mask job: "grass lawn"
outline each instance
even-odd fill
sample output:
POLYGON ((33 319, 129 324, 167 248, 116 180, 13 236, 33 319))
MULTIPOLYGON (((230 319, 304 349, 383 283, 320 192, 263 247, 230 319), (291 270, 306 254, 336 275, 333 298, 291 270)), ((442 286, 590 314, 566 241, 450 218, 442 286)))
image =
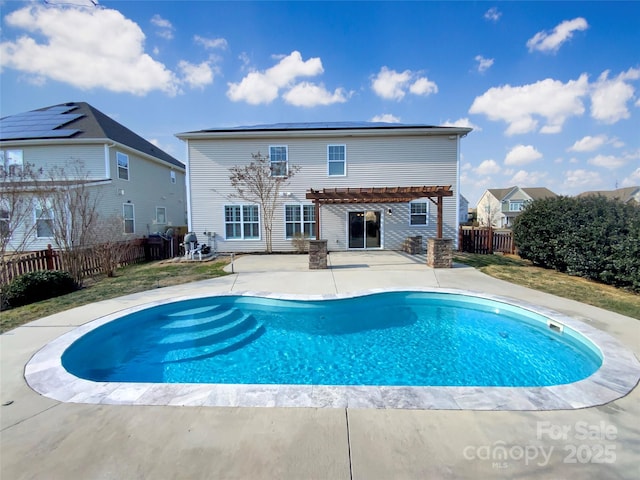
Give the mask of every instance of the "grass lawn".
POLYGON ((530 288, 581 302, 634 318, 640 319, 640 295, 579 277, 570 276, 556 271, 533 266, 530 262, 523 260, 516 256, 504 255, 487 255, 456 253, 454 257, 454 261, 472 266, 493 277, 530 288))
POLYGON ((223 276, 228 274, 222 270, 228 263, 227 259, 208 262, 186 262, 180 263, 161 261, 128 266, 118 270, 114 278, 102 277, 92 280, 87 280, 84 288, 73 293, 2 312, 0 314, 0 333, 4 332, 30 321, 90 303, 157 288, 223 276))

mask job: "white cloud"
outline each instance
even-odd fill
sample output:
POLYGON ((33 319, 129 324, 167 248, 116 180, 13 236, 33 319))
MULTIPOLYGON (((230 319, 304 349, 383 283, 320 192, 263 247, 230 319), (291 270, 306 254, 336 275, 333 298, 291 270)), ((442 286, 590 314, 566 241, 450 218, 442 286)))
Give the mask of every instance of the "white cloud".
POLYGON ((486 58, 481 55, 477 55, 475 58, 475 61, 478 62, 477 69, 479 73, 483 73, 484 72, 491 67, 494 63, 494 59, 490 58, 486 58))
POLYGON ((206 38, 195 34, 194 39, 195 43, 202 45, 205 49, 219 49, 226 50, 228 47, 228 43, 226 39, 222 38, 206 38))
POLYGON ((592 86, 591 101, 591 113, 592 117, 604 123, 611 124, 623 119, 629 118, 630 114, 626 104, 634 98, 635 88, 627 82, 640 79, 640 69, 629 68, 631 69, 621 73, 613 79, 608 79, 609 70, 604 71, 592 86))
POLYGON ((553 52, 557 52, 561 45, 570 39, 575 31, 582 31, 588 29, 588 23, 584 18, 579 17, 571 20, 564 21, 555 27, 552 32, 542 31, 535 34, 532 38, 527 41, 527 46, 530 51, 553 52))
POLYGON ((425 77, 418 78, 410 87, 409 90, 412 94, 418 95, 422 95, 427 96, 433 93, 438 93, 438 88, 435 82, 430 81, 429 79, 425 77))
POLYGON ((174 37, 173 32, 174 32, 174 28, 170 21, 163 18, 158 14, 155 14, 151 19, 151 23, 158 28, 157 35, 168 40, 172 39, 174 37))
POLYGON ((401 73, 383 66, 378 74, 372 77, 371 87, 376 94, 382 98, 393 100, 401 100, 406 95, 407 90, 411 93, 417 95, 428 95, 438 92, 437 84, 426 77, 418 77, 416 73, 406 70, 401 73))
POLYGON ((283 99, 288 103, 295 106, 310 107, 321 105, 330 105, 336 103, 343 103, 347 101, 348 96, 342 88, 338 88, 332 93, 325 88, 324 85, 318 85, 308 82, 302 82, 296 85, 283 95, 283 99))
POLYGON ((473 130, 477 131, 482 131, 481 127, 471 122, 468 117, 464 117, 454 121, 447 120, 440 125, 445 126, 469 128, 475 129, 473 130))
POLYGON ((622 181, 622 186, 625 187, 632 186, 636 186, 640 185, 640 167, 634 171, 627 177, 622 181))
POLYGON ((498 21, 502 14, 502 13, 498 11, 497 7, 492 7, 484 14, 484 18, 491 21, 496 22, 498 21))
POLYGON ((515 184, 521 187, 534 187, 546 183, 547 172, 540 172, 538 171, 528 172, 524 170, 520 170, 515 173, 508 183, 511 184, 515 184))
POLYGON ((496 174, 500 172, 501 168, 496 161, 492 159, 488 159, 481 162, 479 166, 473 170, 479 175, 487 175, 496 174))
POLYGON ((510 150, 507 154, 504 161, 504 165, 522 165, 530 163, 542 158, 542 154, 538 151, 531 145, 517 145, 510 150))
POLYGON ((300 52, 294 51, 289 55, 284 57, 274 66, 264 71, 252 71, 238 83, 228 83, 227 96, 233 101, 244 101, 250 104, 268 104, 278 97, 280 89, 292 86, 295 80, 300 77, 313 77, 324 72, 320 58, 313 58, 303 61, 300 52))
POLYGON ((23 35, 15 41, 0 42, 0 60, 2 67, 12 68, 36 76, 66 83, 81 89, 103 88, 115 92, 126 92, 142 96, 157 89, 173 96, 179 92, 179 82, 174 74, 161 63, 154 60, 144 52, 145 35, 137 24, 123 16, 119 11, 110 9, 62 8, 48 8, 32 5, 12 12, 4 18, 9 26, 25 30, 33 36, 23 35))
POLYGON ((610 169, 615 169, 623 166, 627 163, 627 159, 622 157, 618 157, 613 155, 598 155, 589 159, 588 162, 590 164, 598 167, 610 169))
POLYGON ((372 118, 371 121, 374 122, 395 123, 400 123, 400 118, 395 116, 391 114, 380 114, 382 115, 377 115, 372 118))
POLYGON ((213 83, 214 77, 214 72, 209 62, 203 62, 197 65, 183 60, 179 62, 178 67, 182 74, 183 81, 193 88, 203 88, 207 85, 213 83))
POLYGON ((583 191, 596 188, 600 186, 602 182, 600 174, 596 172, 582 169, 578 169, 574 170, 565 171, 565 179, 563 185, 567 190, 576 191, 583 191))
POLYGON ((584 73, 576 80, 571 80, 566 83, 548 78, 532 84, 513 87, 509 85, 494 87, 475 99, 468 112, 474 114, 485 114, 490 120, 507 122, 508 126, 505 132, 508 135, 520 134, 535 131, 538 127, 538 121, 536 117, 542 117, 547 121, 540 130, 541 133, 559 133, 564 123, 568 117, 582 115, 585 109, 581 99, 588 91, 588 76, 584 73))
POLYGON ((586 152, 595 150, 599 148, 607 142, 607 135, 598 135, 596 136, 586 136, 581 139, 576 141, 567 151, 586 152))

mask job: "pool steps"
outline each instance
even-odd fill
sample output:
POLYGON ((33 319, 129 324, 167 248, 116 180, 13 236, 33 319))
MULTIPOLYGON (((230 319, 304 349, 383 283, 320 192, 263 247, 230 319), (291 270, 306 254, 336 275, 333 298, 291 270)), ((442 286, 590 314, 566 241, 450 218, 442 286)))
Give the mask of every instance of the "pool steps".
POLYGON ((165 319, 170 321, 160 328, 177 331, 166 336, 158 346, 165 352, 164 363, 178 363, 199 360, 229 352, 245 346, 260 337, 265 331, 264 326, 256 320, 254 316, 245 314, 233 306, 215 306, 195 309, 165 315, 165 319))

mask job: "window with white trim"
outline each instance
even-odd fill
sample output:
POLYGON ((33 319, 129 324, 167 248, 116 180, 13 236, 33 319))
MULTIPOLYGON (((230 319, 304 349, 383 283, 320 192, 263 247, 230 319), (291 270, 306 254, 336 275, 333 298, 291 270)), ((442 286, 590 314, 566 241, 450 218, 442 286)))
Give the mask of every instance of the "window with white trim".
POLYGON ((131 234, 135 232, 135 223, 134 204, 127 203, 123 205, 124 232, 125 234, 131 234))
POLYGON ((410 203, 410 225, 428 225, 428 215, 429 209, 428 202, 414 202, 410 203))
POLYGON ((171 184, 176 184, 177 182, 176 176, 176 172, 172 170, 171 172, 170 170, 170 180, 171 184))
POLYGON ((271 172, 271 176, 276 177, 286 177, 288 174, 288 146, 284 145, 275 145, 269 147, 269 156, 271 172))
POLYGON ((46 200, 42 201, 38 201, 35 210, 36 234, 36 238, 54 238, 54 227, 53 223, 54 217, 53 209, 50 200, 46 200))
POLYGON ((328 176, 346 176, 346 145, 328 145, 327 150, 328 172, 328 176))
POLYGON ((9 209, 4 206, 0 205, 0 238, 7 238, 11 235, 10 224, 10 214, 9 209))
POLYGON ((118 174, 118 178, 124 180, 129 180, 129 159, 128 155, 120 152, 116 152, 117 166, 118 174))
POLYGON ((522 210, 524 206, 524 200, 512 200, 514 201, 509 201, 509 211, 513 212, 517 212, 522 210))
POLYGON ((155 220, 156 224, 165 225, 167 224, 166 209, 166 207, 156 207, 156 218, 155 220))
POLYGON ((285 237, 288 239, 292 239, 297 234, 302 234, 308 238, 315 239, 315 206, 311 204, 295 204, 293 205, 285 205, 285 237))
POLYGON ((259 207, 257 205, 227 205, 225 208, 225 239, 260 239, 259 207))
POLYGON ((3 174, 9 176, 18 176, 22 174, 23 164, 23 150, 0 150, 0 168, 3 174))

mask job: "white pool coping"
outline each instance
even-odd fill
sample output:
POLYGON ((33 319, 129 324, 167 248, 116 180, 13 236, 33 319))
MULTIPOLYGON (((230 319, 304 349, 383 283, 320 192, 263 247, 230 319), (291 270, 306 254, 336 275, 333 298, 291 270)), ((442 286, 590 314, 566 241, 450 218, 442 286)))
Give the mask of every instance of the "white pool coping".
POLYGON ((42 395, 62 402, 94 404, 201 406, 224 407, 288 407, 475 410, 498 410, 511 411, 576 409, 602 405, 625 396, 637 385, 640 378, 640 363, 629 349, 612 336, 571 317, 543 307, 506 297, 459 289, 414 287, 410 288, 379 288, 341 294, 314 295, 280 294, 252 291, 214 293, 175 297, 135 306, 95 319, 51 341, 35 354, 25 367, 25 378, 30 387, 42 395), (291 300, 328 300, 349 298, 379 293, 402 291, 459 294, 506 303, 537 313, 582 335, 598 348, 602 357, 602 366, 589 377, 574 383, 541 387, 377 386, 283 385, 247 384, 211 384, 94 382, 71 375, 62 365, 61 356, 70 345, 85 334, 105 324, 128 314, 159 305, 197 298, 223 296, 247 296, 291 300))

